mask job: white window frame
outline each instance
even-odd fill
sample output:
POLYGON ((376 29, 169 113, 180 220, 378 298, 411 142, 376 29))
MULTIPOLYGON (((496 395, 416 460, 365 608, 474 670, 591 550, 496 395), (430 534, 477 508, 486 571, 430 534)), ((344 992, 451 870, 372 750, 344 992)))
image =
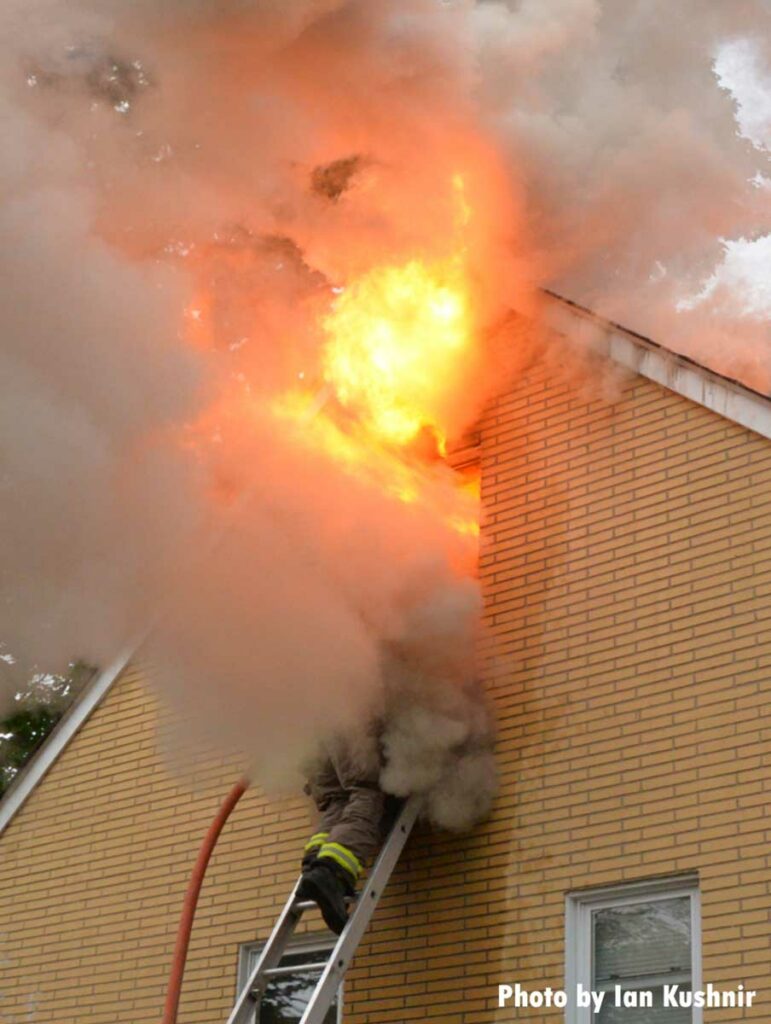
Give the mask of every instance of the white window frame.
MULTIPOLYGON (((322 954, 318 962, 328 958, 334 948, 336 937, 332 936, 329 940, 322 934, 310 934, 293 937, 284 950, 284 954, 308 953, 309 962, 313 962, 313 954, 322 954)), ((250 967, 250 958, 254 952, 261 952, 265 944, 263 941, 251 941, 240 944, 238 954, 236 1000, 249 979, 250 967)), ((343 1020, 344 988, 344 981, 341 981, 337 995, 337 1024, 342 1024, 343 1020)))
MULTIPOLYGON (((701 964, 701 921, 700 898, 697 875, 689 874, 622 884, 567 893, 565 908, 565 987, 568 997, 565 1019, 566 1024, 592 1024, 592 1009, 575 1006, 574 996, 579 983, 586 990, 592 988, 592 915, 594 911, 637 903, 687 896, 690 900, 691 942, 691 983, 693 992, 702 988, 701 964)), ((703 1024, 703 1009, 694 1007, 692 1011, 692 1024, 703 1024)))

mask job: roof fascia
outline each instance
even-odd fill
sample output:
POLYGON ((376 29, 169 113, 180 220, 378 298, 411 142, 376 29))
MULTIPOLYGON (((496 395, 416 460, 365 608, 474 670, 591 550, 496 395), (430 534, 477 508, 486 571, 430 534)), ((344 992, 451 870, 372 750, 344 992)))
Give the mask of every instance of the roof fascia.
POLYGON ((605 357, 620 366, 644 377, 693 402, 766 438, 771 440, 771 397, 756 391, 733 379, 710 370, 686 356, 674 352, 645 337, 602 318, 581 306, 554 293, 545 292, 544 320, 549 327, 605 357))

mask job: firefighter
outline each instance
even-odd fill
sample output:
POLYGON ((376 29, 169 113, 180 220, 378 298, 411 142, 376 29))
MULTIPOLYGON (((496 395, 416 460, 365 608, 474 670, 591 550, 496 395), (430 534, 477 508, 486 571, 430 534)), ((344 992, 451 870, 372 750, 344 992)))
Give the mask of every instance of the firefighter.
POLYGON ((346 898, 353 896, 365 861, 377 851, 382 837, 386 797, 378 785, 382 762, 377 727, 365 735, 354 738, 338 738, 325 745, 324 755, 312 772, 305 790, 311 795, 320 814, 318 829, 305 846, 298 896, 316 902, 328 927, 339 935, 348 920, 346 898))

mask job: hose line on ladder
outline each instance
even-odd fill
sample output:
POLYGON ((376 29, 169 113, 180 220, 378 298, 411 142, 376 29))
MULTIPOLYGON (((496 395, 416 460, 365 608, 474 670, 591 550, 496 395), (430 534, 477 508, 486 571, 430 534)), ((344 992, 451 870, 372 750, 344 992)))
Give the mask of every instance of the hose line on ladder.
POLYGON ((208 830, 199 850, 187 887, 177 932, 163 1015, 162 1024, 176 1024, 184 971, 192 928, 199 895, 205 874, 213 849, 228 818, 249 785, 249 781, 243 777, 232 788, 220 807, 208 830))

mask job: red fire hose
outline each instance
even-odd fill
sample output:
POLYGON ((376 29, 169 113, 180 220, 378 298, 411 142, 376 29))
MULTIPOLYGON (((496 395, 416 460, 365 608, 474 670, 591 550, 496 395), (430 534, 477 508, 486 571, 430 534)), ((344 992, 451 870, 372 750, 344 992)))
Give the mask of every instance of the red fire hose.
POLYGON ((229 816, 248 787, 249 781, 243 777, 232 788, 223 802, 209 828, 201 846, 188 883, 177 933, 165 1003, 162 1024, 176 1024, 181 988, 191 932, 200 890, 212 851, 229 816))

